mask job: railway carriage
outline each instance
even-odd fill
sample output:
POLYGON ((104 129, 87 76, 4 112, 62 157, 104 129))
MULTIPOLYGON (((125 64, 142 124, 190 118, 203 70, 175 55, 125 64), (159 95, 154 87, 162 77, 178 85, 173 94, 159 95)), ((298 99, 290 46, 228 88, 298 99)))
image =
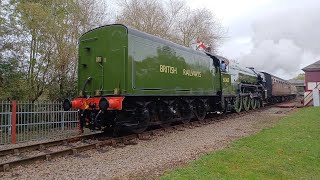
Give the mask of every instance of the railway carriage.
POLYGON ((78 80, 78 86, 79 96, 71 101, 66 99, 63 105, 65 110, 78 109, 80 113, 80 128, 87 127, 93 130, 100 129, 105 131, 110 130, 116 132, 120 129, 128 129, 133 132, 139 133, 154 125, 167 126, 175 122, 187 123, 193 119, 202 120, 210 113, 247 110, 259 108, 267 98, 262 77, 252 69, 242 67, 238 64, 230 64, 226 72, 221 71, 220 64, 225 58, 206 52, 197 51, 128 27, 120 24, 113 24, 94 29, 82 35, 79 41, 78 80))
POLYGON ((266 98, 267 102, 275 103, 280 102, 286 101, 292 99, 296 96, 297 92, 297 88, 287 81, 275 76, 265 72, 261 72, 261 73, 265 80, 264 82, 264 86, 266 90, 267 94, 266 98))

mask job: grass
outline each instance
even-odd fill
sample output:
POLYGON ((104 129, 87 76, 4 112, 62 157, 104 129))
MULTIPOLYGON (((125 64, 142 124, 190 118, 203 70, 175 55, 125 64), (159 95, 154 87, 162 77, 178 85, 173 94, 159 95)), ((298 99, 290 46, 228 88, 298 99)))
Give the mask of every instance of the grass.
POLYGON ((190 163, 184 167, 175 169, 164 174, 160 179, 320 179, 320 109, 311 107, 302 109, 295 113, 289 116, 284 118, 272 128, 265 129, 255 135, 235 141, 229 148, 212 153, 208 155, 204 155, 197 160, 190 163))

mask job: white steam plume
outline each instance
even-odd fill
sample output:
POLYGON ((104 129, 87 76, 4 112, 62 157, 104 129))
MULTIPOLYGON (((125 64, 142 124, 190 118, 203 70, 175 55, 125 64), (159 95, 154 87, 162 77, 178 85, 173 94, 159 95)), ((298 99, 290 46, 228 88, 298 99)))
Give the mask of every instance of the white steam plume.
POLYGON ((320 59, 320 1, 312 1, 312 4, 301 4, 301 7, 291 8, 282 11, 272 12, 267 16, 261 17, 254 22, 253 29, 254 34, 252 39, 253 47, 250 53, 241 57, 239 61, 247 66, 252 66, 259 70, 262 70, 279 76, 285 79, 288 79, 293 77, 300 73, 302 68, 320 59))

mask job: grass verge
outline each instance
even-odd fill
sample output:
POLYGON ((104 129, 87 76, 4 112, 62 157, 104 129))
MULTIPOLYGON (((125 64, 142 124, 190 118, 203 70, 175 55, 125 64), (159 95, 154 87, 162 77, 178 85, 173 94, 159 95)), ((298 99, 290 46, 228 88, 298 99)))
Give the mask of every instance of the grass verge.
POLYGON ((241 139, 232 143, 230 147, 226 149, 218 151, 208 155, 204 155, 197 160, 190 163, 184 167, 175 169, 164 174, 160 179, 320 179, 320 109, 311 107, 309 108, 299 109, 299 111, 284 118, 272 128, 262 130, 258 134, 241 139))

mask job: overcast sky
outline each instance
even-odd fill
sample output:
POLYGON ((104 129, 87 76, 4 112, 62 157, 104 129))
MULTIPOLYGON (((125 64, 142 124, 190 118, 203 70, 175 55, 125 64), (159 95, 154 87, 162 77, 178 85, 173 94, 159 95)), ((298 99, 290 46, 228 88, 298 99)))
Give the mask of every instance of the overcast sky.
MULTIPOLYGON (((208 8, 219 19, 222 24, 228 31, 226 40, 219 50, 218 54, 237 61, 245 66, 255 67, 258 70, 265 71, 276 75, 284 79, 290 79, 303 72, 302 68, 320 59, 320 0, 185 0, 191 8, 208 8)), ((111 0, 112 4, 118 0, 111 0)))
POLYGON ((302 72, 300 69, 320 59, 320 0, 222 0, 186 0, 189 6, 196 8, 206 7, 211 10, 221 22, 228 30, 228 38, 218 52, 224 56, 235 60, 247 66, 252 66, 257 69, 269 72, 277 75, 282 78, 287 79, 291 78, 302 72))

